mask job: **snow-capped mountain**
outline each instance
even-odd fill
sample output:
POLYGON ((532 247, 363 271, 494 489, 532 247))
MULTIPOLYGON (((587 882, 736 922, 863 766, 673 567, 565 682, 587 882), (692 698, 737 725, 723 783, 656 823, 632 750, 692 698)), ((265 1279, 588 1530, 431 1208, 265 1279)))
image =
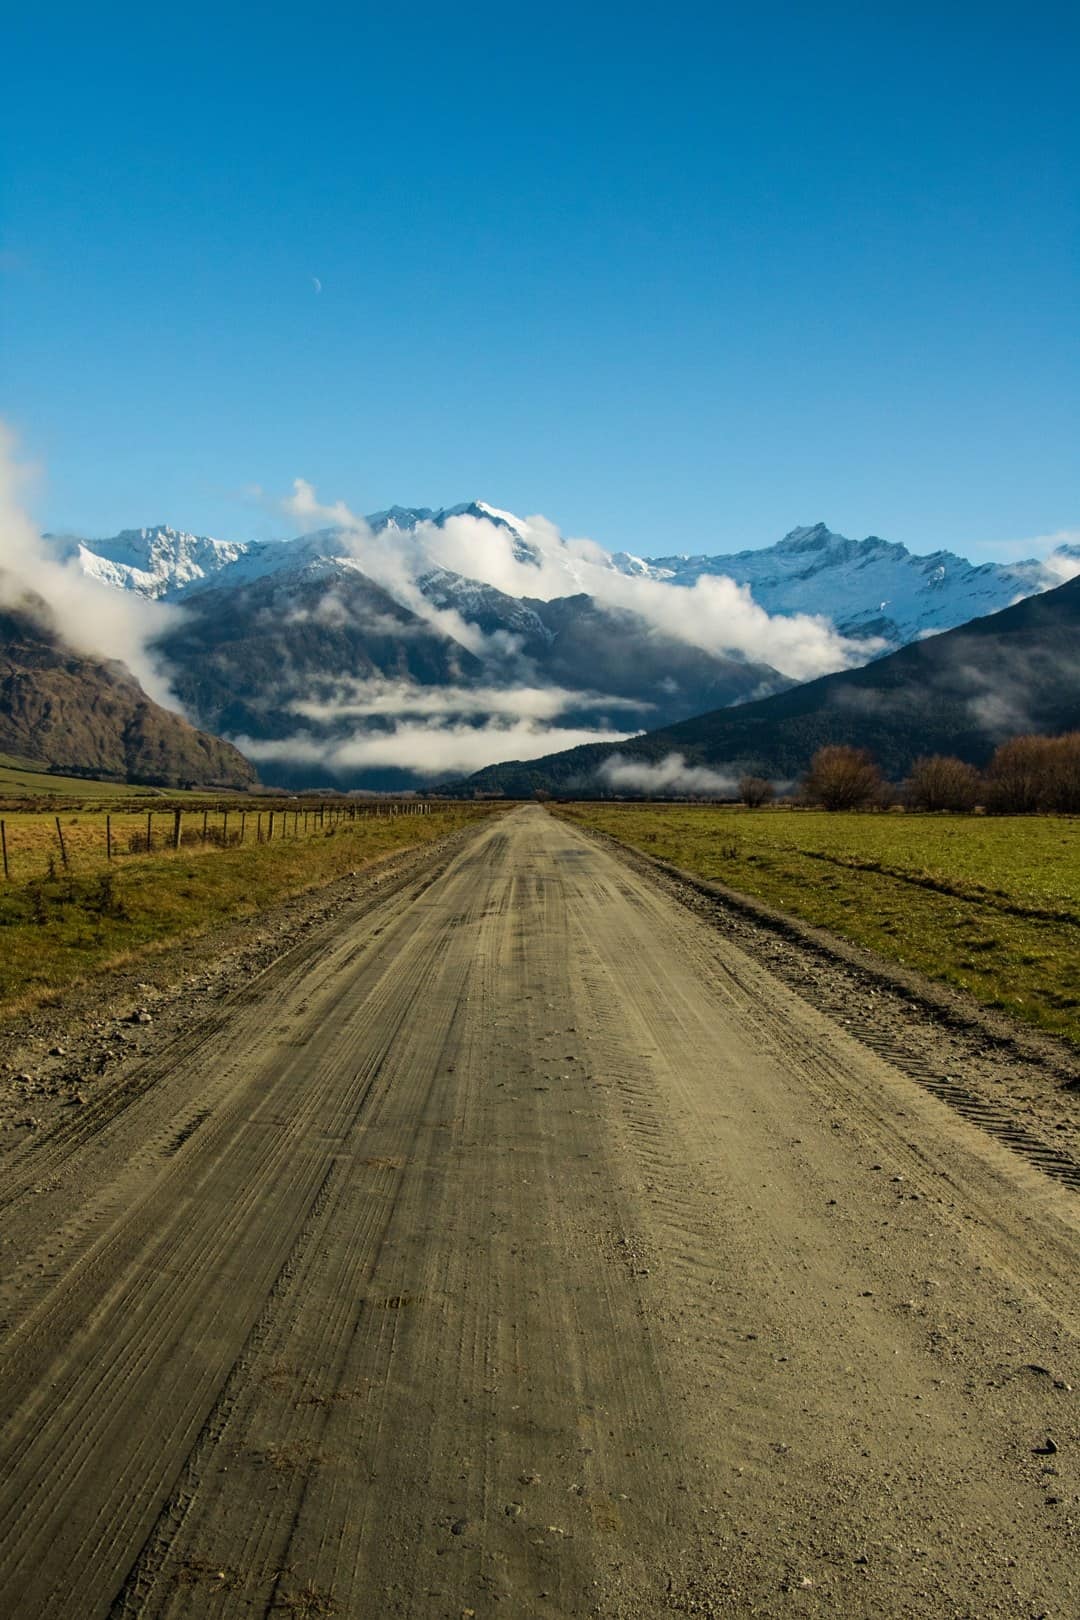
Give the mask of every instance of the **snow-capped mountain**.
MULTIPOLYGON (((335 557, 347 562, 351 557, 349 530, 329 528, 285 541, 228 541, 194 534, 165 524, 123 531, 110 539, 90 540, 72 536, 48 536, 56 555, 73 561, 81 571, 105 584, 158 600, 174 600, 210 585, 246 583, 278 571, 292 570, 320 557, 335 557)), ((512 560, 527 566, 540 567, 541 555, 520 519, 480 501, 441 509, 393 507, 362 520, 370 534, 385 537, 389 543, 414 534, 424 525, 443 530, 450 519, 468 518, 487 523, 504 533, 512 560)))
POLYGON ((1045 560, 976 564, 947 550, 916 556, 903 545, 872 536, 856 541, 835 533, 820 523, 794 529, 774 546, 727 555, 658 557, 649 562, 623 556, 614 559, 624 570, 678 585, 688 585, 704 576, 725 576, 750 589, 754 599, 769 613, 788 614, 799 612, 826 615, 844 637, 880 637, 891 648, 997 611, 1021 599, 1058 585, 1080 572, 1080 547, 1062 545, 1045 560))
POLYGON ((252 548, 244 542, 229 542, 196 535, 164 525, 123 531, 112 539, 87 541, 71 537, 50 537, 57 555, 73 559, 84 573, 100 582, 154 599, 168 597, 214 577, 244 558, 252 548))
POLYGON ((439 509, 393 507, 366 517, 366 524, 375 533, 414 533, 421 525, 430 524, 437 529, 445 529, 449 521, 456 518, 469 518, 488 523, 505 534, 511 555, 515 562, 535 567, 542 567, 543 557, 541 549, 529 536, 527 523, 513 514, 479 500, 439 509))
MULTIPOLYGON (((844 638, 877 639, 877 653, 997 611, 1025 597, 1053 587, 1080 573, 1080 546, 1063 545, 1043 560, 976 564, 948 550, 922 555, 876 536, 854 541, 819 524, 795 528, 773 546, 718 555, 663 555, 650 559, 590 547, 590 566, 658 585, 690 587, 703 578, 726 578, 749 589, 754 601, 770 615, 823 615, 844 638)), ((212 585, 237 585, 326 558, 357 567, 355 536, 343 528, 328 528, 287 541, 230 542, 160 525, 124 532, 108 540, 54 539, 54 547, 92 578, 151 598, 174 601, 212 585)), ((491 526, 512 565, 541 574, 554 557, 563 576, 559 595, 591 588, 573 544, 554 534, 537 536, 530 522, 476 500, 442 509, 393 507, 363 519, 367 534, 386 545, 388 556, 398 547, 426 548, 429 535, 444 533, 455 518, 491 526)), ((478 623, 491 620, 493 580, 483 576, 492 558, 476 556, 477 575, 422 556, 412 558, 412 570, 426 596, 478 623)), ((506 628, 528 632, 538 629, 527 599, 549 593, 520 574, 519 608, 508 608, 514 594, 501 589, 498 616, 506 628)))
POLYGON ((499 759, 526 758, 670 725, 717 707, 750 702, 815 677, 854 666, 1047 589, 1080 572, 1080 547, 1062 547, 1044 561, 977 565, 946 551, 923 557, 876 537, 853 541, 820 524, 793 530, 774 546, 728 555, 641 557, 562 536, 545 518, 524 519, 480 501, 439 509, 397 507, 282 541, 232 542, 164 527, 126 531, 110 540, 54 539, 54 550, 101 583, 174 606, 155 643, 174 690, 193 720, 238 742, 271 782, 339 781, 386 787, 460 774, 499 759))

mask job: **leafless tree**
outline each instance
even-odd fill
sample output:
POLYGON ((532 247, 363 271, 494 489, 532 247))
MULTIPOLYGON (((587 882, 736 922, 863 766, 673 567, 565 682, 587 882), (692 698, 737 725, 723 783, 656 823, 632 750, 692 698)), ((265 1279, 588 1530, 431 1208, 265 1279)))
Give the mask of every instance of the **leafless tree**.
POLYGON ((977 770, 971 765, 954 756, 935 755, 919 757, 913 764, 906 787, 906 801, 912 809, 929 811, 971 811, 980 799, 981 779, 977 770))
POLYGON ((883 785, 881 773, 868 751, 844 745, 828 745, 818 750, 813 757, 803 784, 804 795, 809 802, 819 804, 828 810, 839 810, 864 808, 878 801, 883 785))
POLYGON ((1080 731, 1054 737, 1024 735, 1011 738, 997 749, 987 770, 988 807, 1000 813, 1020 814, 1038 812, 1080 813, 1080 731))
POLYGON ((739 785, 739 794, 742 801, 748 808, 758 808, 772 801, 775 796, 774 784, 767 778, 748 774, 740 778, 739 785))

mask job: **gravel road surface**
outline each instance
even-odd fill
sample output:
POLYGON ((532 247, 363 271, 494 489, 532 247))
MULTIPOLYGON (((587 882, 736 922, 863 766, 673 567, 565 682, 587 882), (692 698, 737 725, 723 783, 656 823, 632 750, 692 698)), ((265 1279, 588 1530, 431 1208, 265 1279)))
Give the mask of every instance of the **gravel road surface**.
POLYGON ((823 1616, 1073 1620, 1080 1611, 1080 1199, 904 1073, 611 850, 535 806, 488 821, 431 870, 345 905, 247 984, 141 1050, 139 1083, 105 1083, 0 1168, 0 1612, 14 1620, 216 1616, 507 1617, 823 1616))

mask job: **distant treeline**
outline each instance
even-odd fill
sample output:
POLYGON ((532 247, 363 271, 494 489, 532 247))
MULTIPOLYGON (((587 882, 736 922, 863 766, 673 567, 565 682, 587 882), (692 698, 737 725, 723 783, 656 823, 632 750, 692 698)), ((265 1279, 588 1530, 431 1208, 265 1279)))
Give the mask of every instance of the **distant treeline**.
MULTIPOLYGON (((1057 736, 1019 735, 998 746, 984 772, 955 756, 936 754, 917 757, 906 780, 898 786, 887 781, 869 750, 843 745, 827 745, 816 752, 797 792, 802 802, 831 810, 904 807, 920 811, 972 811, 978 807, 997 814, 1053 813, 1080 814, 1080 730, 1057 736)), ((775 796, 774 783, 760 776, 745 776, 739 783, 740 796, 749 807, 765 804, 775 796)))

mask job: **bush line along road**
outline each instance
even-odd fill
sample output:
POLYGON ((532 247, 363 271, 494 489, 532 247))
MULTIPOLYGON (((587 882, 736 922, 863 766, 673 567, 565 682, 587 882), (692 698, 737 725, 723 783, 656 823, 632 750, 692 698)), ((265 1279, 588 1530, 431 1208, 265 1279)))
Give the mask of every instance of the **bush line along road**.
POLYGON ((0 1592, 10 1617, 367 1616, 943 1616, 1065 1619, 1079 1611, 1078 1198, 953 1112, 578 826, 531 805, 488 819, 417 855, 383 891, 367 891, 233 995, 13 1155, 1 1173, 4 1438, 0 1447, 0 1592))

